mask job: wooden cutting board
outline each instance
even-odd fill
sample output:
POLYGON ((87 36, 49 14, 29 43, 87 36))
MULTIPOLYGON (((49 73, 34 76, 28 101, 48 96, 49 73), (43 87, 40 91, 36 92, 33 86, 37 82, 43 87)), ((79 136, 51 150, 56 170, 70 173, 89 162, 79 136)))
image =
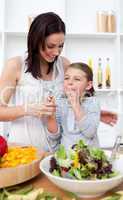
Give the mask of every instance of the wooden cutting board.
MULTIPOLYGON (((14 185, 25 182, 26 181, 31 179, 41 173, 39 166, 40 161, 44 156, 44 152, 37 149, 38 159, 31 162, 30 164, 20 165, 16 167, 8 168, 0 168, 0 188, 6 187, 14 185)), ((14 146, 16 146, 19 144, 14 144, 14 146)), ((13 144, 10 145, 13 146, 13 144)), ((20 143, 19 146, 21 146, 20 143)))

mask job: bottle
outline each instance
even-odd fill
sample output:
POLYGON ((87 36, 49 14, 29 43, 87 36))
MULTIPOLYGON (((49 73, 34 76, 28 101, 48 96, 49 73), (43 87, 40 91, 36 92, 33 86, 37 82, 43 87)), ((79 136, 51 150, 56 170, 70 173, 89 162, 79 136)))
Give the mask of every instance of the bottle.
POLYGON ((116 25, 115 12, 111 10, 112 11, 108 11, 107 27, 108 31, 109 32, 115 32, 116 30, 116 25))
POLYGON ((37 15, 31 14, 33 15, 29 15, 28 18, 28 30, 30 28, 31 24, 36 16, 37 15))
POLYGON ((103 78, 102 67, 102 63, 101 58, 98 59, 98 63, 97 76, 97 84, 98 88, 100 88, 101 90, 103 83, 103 78))
POLYGON ((106 24, 107 18, 107 13, 105 11, 101 11, 101 10, 97 12, 97 32, 107 32, 107 22, 106 24))
POLYGON ((93 72, 93 62, 92 58, 89 58, 88 61, 88 65, 91 69, 93 72))
POLYGON ((105 82, 106 88, 110 88, 111 86, 111 75, 110 64, 109 63, 110 59, 108 58, 106 59, 107 61, 105 72, 105 82))

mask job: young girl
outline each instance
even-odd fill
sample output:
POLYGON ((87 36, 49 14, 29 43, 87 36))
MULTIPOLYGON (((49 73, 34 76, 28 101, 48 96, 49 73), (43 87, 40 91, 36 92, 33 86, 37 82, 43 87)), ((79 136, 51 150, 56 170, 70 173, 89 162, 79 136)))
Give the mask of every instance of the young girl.
MULTIPOLYGON (((74 144, 79 140, 82 139, 89 145, 94 146, 99 146, 97 134, 97 129, 99 124, 100 118, 100 107, 95 96, 94 97, 93 79, 93 75, 92 71, 88 65, 84 63, 74 63, 70 65, 65 74, 64 81, 64 91, 66 98, 62 98, 56 101, 57 108, 56 109, 56 115, 55 117, 54 113, 47 118, 47 135, 49 142, 52 147, 52 150, 56 150, 59 144, 60 143, 64 145, 65 145, 66 149, 67 149, 74 144)), ((55 105, 54 100, 55 99, 49 98, 51 105, 55 105)))

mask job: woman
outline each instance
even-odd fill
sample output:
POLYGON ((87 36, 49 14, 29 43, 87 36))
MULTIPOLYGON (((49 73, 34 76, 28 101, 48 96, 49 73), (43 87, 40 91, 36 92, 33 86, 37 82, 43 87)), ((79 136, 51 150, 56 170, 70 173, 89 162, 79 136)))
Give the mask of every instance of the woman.
MULTIPOLYGON (((65 33, 65 25, 59 16, 51 12, 41 14, 35 18, 30 27, 28 35, 27 44, 27 53, 25 56, 12 58, 7 62, 1 77, 0 82, 0 97, 1 101, 0 110, 0 121, 10 121, 9 141, 30 144, 44 149, 46 144, 45 128, 43 123, 45 120, 45 116, 49 115, 50 113, 55 112, 55 107, 47 105, 44 101, 43 96, 44 96, 43 92, 47 90, 57 93, 60 89, 62 85, 64 77, 64 72, 67 68, 70 63, 67 59, 60 56, 62 50, 64 45, 65 33), (11 103, 9 106, 10 100, 11 98, 11 103)), ((106 115, 111 122, 115 122, 115 120, 112 120, 108 112, 106 115)), ((103 112, 103 122, 105 117, 104 116, 105 112, 103 112)), ((110 122, 106 120, 106 122, 110 122)))

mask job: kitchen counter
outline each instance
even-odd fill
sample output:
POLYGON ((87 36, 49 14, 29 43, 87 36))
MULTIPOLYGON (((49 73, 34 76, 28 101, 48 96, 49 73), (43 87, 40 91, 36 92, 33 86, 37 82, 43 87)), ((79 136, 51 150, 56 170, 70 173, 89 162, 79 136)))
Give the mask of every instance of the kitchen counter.
MULTIPOLYGON (((55 193, 60 195, 58 196, 62 196, 63 200, 71 200, 73 199, 69 196, 71 195, 66 194, 68 193, 59 188, 49 180, 48 179, 45 175, 44 176, 42 172, 41 174, 29 181, 28 182, 29 184, 33 184, 35 188, 39 188, 40 187, 44 188, 45 191, 51 192, 55 193)), ((115 191, 123 190, 123 183, 121 184, 116 188, 115 188, 109 192, 108 192, 102 196, 101 196, 97 198, 87 198, 87 200, 101 200, 102 198, 112 194, 112 192, 117 192, 115 191)), ((122 155, 123 151, 123 145, 121 148, 120 146, 120 151, 119 151, 122 155)), ((83 200, 85 198, 79 198, 79 200, 83 200)), ((112 149, 107 149, 110 150, 112 149)))
MULTIPOLYGON (((48 180, 46 176, 41 173, 41 174, 31 180, 25 183, 28 184, 26 183, 31 184, 33 184, 34 187, 37 188, 41 187, 45 189, 43 190, 54 193, 59 194, 59 196, 62 196, 63 200, 72 200, 72 198, 67 194, 68 193, 64 191, 56 186, 50 181, 48 180)), ((104 197, 112 193, 112 191, 116 191, 123 190, 123 182, 122 184, 118 186, 118 187, 111 191, 106 193, 107 194, 97 198, 93 198, 93 199, 91 198, 87 198, 87 200, 99 200, 104 197)), ((84 198, 79 198, 82 199, 84 198)))

